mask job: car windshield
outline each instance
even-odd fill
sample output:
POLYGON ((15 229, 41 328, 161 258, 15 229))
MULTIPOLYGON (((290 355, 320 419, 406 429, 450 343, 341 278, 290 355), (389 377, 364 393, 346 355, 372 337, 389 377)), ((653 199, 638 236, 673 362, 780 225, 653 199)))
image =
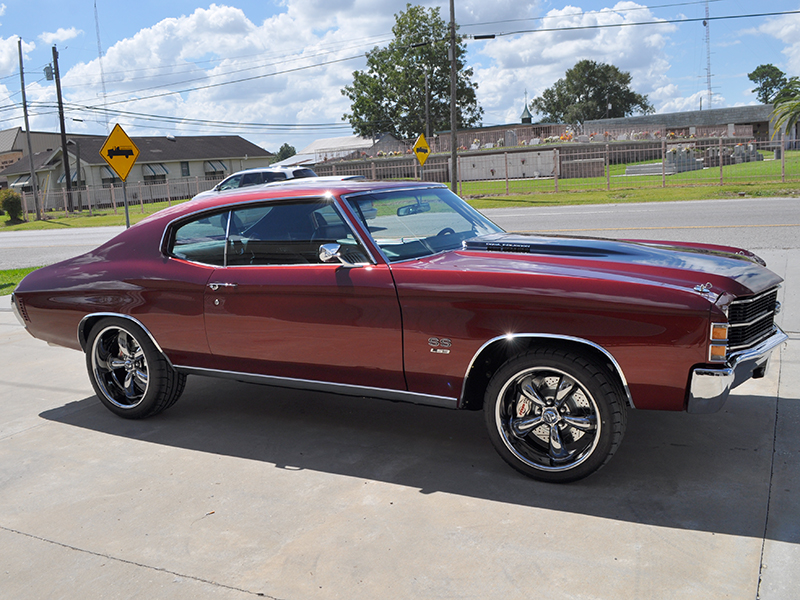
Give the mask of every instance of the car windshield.
POLYGON ((368 193, 350 196, 346 199, 352 209, 359 217, 387 258, 392 262, 425 256, 460 248, 464 240, 478 236, 503 231, 446 188, 436 187, 368 193))

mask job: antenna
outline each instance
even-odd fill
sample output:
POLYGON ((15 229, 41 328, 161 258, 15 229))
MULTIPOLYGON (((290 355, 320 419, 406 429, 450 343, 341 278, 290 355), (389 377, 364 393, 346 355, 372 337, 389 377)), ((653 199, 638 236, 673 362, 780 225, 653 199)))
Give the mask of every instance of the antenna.
POLYGON ((707 67, 706 71, 708 103, 709 109, 712 107, 712 96, 711 73, 711 62, 710 39, 710 22, 709 4, 708 0, 705 0, 705 19, 703 22, 705 29, 705 37, 707 56, 707 67))
POLYGON ((102 52, 97 4, 95 0, 94 3, 94 12, 96 29, 97 45, 102 87, 104 110, 104 121, 107 133, 109 132, 109 126, 106 99, 106 90, 105 81, 102 58, 102 52))

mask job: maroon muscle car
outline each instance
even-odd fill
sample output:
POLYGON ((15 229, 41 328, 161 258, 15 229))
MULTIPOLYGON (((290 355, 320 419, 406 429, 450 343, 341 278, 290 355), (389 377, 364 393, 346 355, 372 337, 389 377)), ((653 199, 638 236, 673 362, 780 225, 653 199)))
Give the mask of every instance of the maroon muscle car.
POLYGON ((733 386, 764 375, 771 351, 787 337, 774 323, 780 279, 750 252, 719 246, 513 234, 502 231, 441 184, 306 180, 256 187, 178 205, 155 214, 92 252, 33 272, 22 281, 11 299, 16 314, 33 337, 85 352, 88 374, 99 398, 113 413, 126 418, 146 418, 170 407, 183 392, 187 375, 200 375, 462 409, 483 410, 492 444, 512 467, 536 479, 553 482, 573 481, 593 473, 609 460, 623 439, 627 410, 635 408, 709 413, 720 409, 733 386))

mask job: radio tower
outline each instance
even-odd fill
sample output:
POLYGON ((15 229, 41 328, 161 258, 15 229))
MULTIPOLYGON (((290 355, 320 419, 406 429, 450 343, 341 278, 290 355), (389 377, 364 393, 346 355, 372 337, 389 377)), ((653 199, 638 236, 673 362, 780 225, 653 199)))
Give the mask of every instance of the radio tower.
POLYGON ((109 133, 109 126, 106 99, 106 91, 104 73, 102 61, 102 51, 100 34, 99 21, 96 0, 94 1, 94 12, 96 28, 97 45, 102 87, 104 109, 103 118, 107 133, 109 133))
POLYGON ((708 103, 709 110, 712 107, 712 96, 711 73, 711 62, 710 39, 710 23, 709 4, 708 0, 705 0, 705 19, 703 22, 705 29, 705 37, 707 56, 707 66, 706 71, 708 103))

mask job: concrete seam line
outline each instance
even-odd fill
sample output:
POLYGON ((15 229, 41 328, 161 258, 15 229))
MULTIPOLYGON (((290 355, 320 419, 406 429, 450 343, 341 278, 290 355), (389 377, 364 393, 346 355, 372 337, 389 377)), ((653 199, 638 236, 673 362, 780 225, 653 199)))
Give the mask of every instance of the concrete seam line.
POLYGON ((775 465, 775 459, 777 448, 777 442, 779 411, 781 395, 781 379, 783 368, 782 362, 778 375, 774 428, 773 433, 773 443, 772 452, 770 460, 770 472, 764 528, 759 563, 759 570, 756 597, 757 599, 761 597, 761 587, 763 580, 764 557, 766 546, 766 541, 769 529, 769 524, 771 500, 773 485, 775 465))
POLYGON ((25 532, 17 530, 0 525, 0 530, 10 533, 20 535, 35 540, 67 549, 125 564, 156 571, 194 581, 248 594, 255 596, 268 598, 271 600, 281 600, 279 598, 262 593, 244 589, 194 576, 182 574, 168 569, 153 566, 81 548, 25 532))

